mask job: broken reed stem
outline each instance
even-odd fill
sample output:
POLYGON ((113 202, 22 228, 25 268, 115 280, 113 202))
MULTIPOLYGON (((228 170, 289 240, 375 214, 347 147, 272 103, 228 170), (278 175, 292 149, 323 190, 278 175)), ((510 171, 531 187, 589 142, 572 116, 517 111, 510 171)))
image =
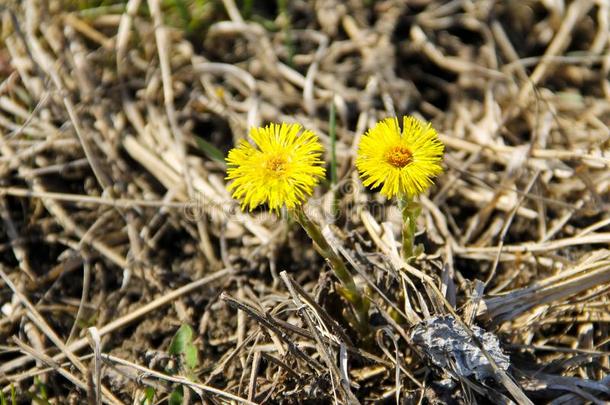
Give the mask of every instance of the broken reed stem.
POLYGON ((341 282, 341 287, 339 291, 344 298, 351 304, 354 315, 355 326, 364 337, 368 335, 370 331, 370 326, 368 316, 368 311, 370 304, 357 286, 351 274, 342 259, 328 243, 317 225, 312 221, 308 217, 300 206, 292 210, 295 219, 303 228, 314 243, 314 247, 317 251, 330 265, 334 273, 341 282))
POLYGON ((402 255, 404 260, 408 262, 414 258, 414 241, 416 229, 416 222, 421 210, 419 204, 413 201, 412 197, 404 195, 398 198, 398 202, 402 217, 403 222, 402 225, 402 255))

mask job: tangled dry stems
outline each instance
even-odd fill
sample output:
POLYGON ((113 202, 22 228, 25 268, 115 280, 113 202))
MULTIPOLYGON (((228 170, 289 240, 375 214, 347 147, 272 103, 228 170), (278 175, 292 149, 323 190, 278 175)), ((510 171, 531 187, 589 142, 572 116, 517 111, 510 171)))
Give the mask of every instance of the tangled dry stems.
POLYGON ((59 404, 69 398, 120 404, 143 398, 144 386, 153 386, 161 398, 177 383, 190 384, 193 400, 277 401, 334 400, 345 403, 385 399, 469 402, 482 396, 494 400, 574 402, 606 402, 610 397, 608 326, 610 267, 609 166, 610 70, 608 2, 583 0, 564 2, 418 1, 409 6, 396 1, 297 1, 274 15, 276 31, 243 16, 234 1, 210 2, 201 29, 190 37, 166 24, 168 11, 158 0, 128 0, 124 8, 102 7, 84 11, 70 10, 62 2, 30 0, 3 5, 0 56, 0 212, 2 219, 0 284, 2 298, 0 380, 6 394, 15 386, 20 397, 37 392, 36 375, 59 404), (365 343, 344 324, 331 276, 304 236, 287 222, 261 212, 242 215, 224 188, 224 165, 203 152, 197 139, 203 138, 224 153, 253 126, 270 121, 298 122, 319 134, 329 151, 328 108, 335 103, 339 185, 322 187, 310 209, 324 227, 324 235, 350 265, 369 293, 377 335, 365 343), (364 191, 354 172, 353 159, 361 135, 380 118, 410 112, 432 121, 447 147, 446 171, 423 204, 421 227, 426 251, 411 268, 398 255, 399 212, 375 194, 364 191), (436 369, 410 340, 409 329, 426 318, 452 313, 465 329, 474 323, 499 336, 512 367, 484 384, 470 377, 452 385, 436 384, 453 371, 436 369), (167 343, 182 322, 195 326, 202 362, 195 382, 165 373, 167 343), (340 216, 327 215, 333 195, 339 195, 340 216))

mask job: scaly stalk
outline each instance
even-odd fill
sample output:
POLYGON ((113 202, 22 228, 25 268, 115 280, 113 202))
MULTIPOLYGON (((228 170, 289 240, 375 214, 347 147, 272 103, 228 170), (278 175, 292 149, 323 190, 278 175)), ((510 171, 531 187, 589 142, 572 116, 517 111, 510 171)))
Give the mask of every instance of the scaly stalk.
POLYGON ((323 258, 327 260, 335 274, 341 283, 341 287, 339 291, 344 298, 351 304, 357 328, 364 336, 369 335, 370 329, 368 311, 370 303, 357 286, 343 259, 337 254, 327 242, 318 226, 307 217, 301 206, 299 206, 292 211, 296 219, 314 243, 314 247, 323 258))
POLYGON ((414 241, 416 230, 416 222, 421 210, 419 204, 415 203, 412 198, 405 195, 398 198, 398 201, 400 210, 401 210, 403 222, 402 227, 402 251, 403 259, 408 262, 414 258, 414 241))

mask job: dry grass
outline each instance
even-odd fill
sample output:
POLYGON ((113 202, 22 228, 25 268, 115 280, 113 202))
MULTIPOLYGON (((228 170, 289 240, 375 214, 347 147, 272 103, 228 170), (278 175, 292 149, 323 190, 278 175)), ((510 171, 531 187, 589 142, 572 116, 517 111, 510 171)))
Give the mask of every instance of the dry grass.
POLYGON ((132 0, 117 4, 62 0, 9 0, 0 6, 0 230, 0 343, 0 385, 9 402, 12 389, 19 403, 142 403, 146 386, 155 388, 155 402, 164 402, 175 387, 185 384, 185 402, 407 402, 603 403, 610 400, 610 89, 609 5, 607 1, 412 1, 316 1, 272 2, 189 1, 191 20, 161 0, 132 0), (324 184, 307 207, 369 294, 374 336, 363 340, 345 323, 333 277, 302 231, 287 221, 262 212, 242 214, 224 187, 224 164, 212 155, 225 152, 253 126, 271 121, 299 122, 319 134, 331 157, 329 105, 336 108, 338 184, 324 184), (399 257, 399 214, 392 205, 362 187, 352 165, 360 135, 380 118, 408 113, 431 120, 447 146, 445 172, 423 202, 419 240, 427 250, 410 266, 399 257), (472 340, 474 324, 495 335, 511 362, 507 371, 493 363, 491 376, 483 381, 435 366, 427 351, 413 343, 411 332, 420 321, 449 314, 472 340), (168 355, 169 341, 184 322, 194 327, 201 365, 192 373, 167 371, 183 360, 168 355), (339 195, 340 215, 330 215, 333 195, 339 195))

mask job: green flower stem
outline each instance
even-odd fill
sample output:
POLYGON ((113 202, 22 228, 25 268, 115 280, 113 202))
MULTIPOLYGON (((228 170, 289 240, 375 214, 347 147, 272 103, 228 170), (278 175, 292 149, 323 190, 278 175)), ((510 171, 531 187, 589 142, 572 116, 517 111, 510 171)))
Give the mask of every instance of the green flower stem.
POLYGON ((292 211, 296 219, 314 243, 314 247, 323 258, 327 260, 335 274, 341 283, 340 293, 352 306, 355 317, 356 326, 363 336, 368 335, 370 328, 368 316, 368 311, 370 303, 357 286, 352 276, 341 257, 337 254, 327 242, 318 226, 308 218, 300 205, 292 211))
POLYGON ((402 253, 404 261, 411 261, 414 257, 414 241, 416 230, 416 222, 421 210, 419 204, 415 203, 411 197, 404 195, 398 199, 400 209, 402 214, 403 223, 402 228, 402 253))

